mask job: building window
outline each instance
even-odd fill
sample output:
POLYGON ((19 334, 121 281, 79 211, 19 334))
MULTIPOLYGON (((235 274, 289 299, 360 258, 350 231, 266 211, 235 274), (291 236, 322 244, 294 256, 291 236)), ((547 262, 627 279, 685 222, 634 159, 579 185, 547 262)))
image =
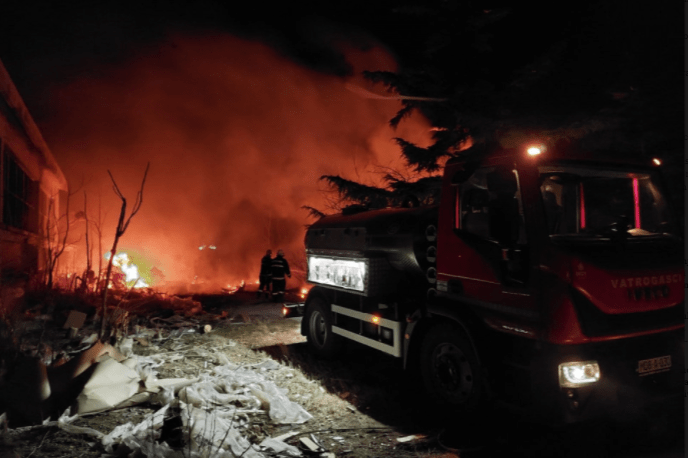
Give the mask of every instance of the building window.
POLYGON ((36 206, 33 202, 35 198, 34 188, 37 188, 21 167, 15 158, 14 154, 5 145, 2 164, 3 180, 2 179, 3 189, 2 222, 6 225, 32 232, 37 232, 37 210, 36 206))

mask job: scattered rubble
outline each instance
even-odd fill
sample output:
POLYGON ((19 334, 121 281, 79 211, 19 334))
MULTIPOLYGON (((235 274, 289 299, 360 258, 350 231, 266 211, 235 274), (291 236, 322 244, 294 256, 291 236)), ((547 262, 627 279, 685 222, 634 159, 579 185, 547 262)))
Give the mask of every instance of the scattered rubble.
POLYGON ((408 436, 400 437, 395 440, 400 443, 405 443, 414 441, 419 440, 423 440, 427 438, 427 436, 425 435, 410 435, 408 436))
MULTIPOLYGON (((130 422, 116 427, 109 434, 87 431, 90 435, 99 438, 105 451, 117 457, 123 447, 130 452, 140 452, 149 456, 182 456, 181 449, 200 455, 222 457, 222 451, 231 451, 235 456, 262 457, 265 449, 286 456, 300 456, 300 450, 277 439, 263 436, 260 441, 248 440, 254 418, 274 424, 302 424, 313 418, 304 408, 289 399, 285 388, 278 387, 271 372, 280 372, 293 378, 292 370, 270 359, 250 364, 232 362, 227 354, 197 345, 184 345, 182 340, 185 335, 197 333, 195 324, 175 315, 173 319, 151 320, 158 328, 135 327, 133 336, 121 338, 115 346, 101 343, 94 334, 84 337, 78 344, 80 351, 67 360, 53 360, 51 365, 35 357, 17 369, 2 385, 2 399, 11 422, 18 417, 20 423, 39 423, 42 427, 56 426, 66 431, 81 434, 86 430, 68 426, 79 416, 145 403, 162 405, 158 410, 137 423, 130 422), (78 381, 83 382, 73 405, 55 420, 38 421, 50 410, 46 405, 53 395, 66 396, 78 381), (198 371, 195 377, 161 378, 158 370, 180 360, 202 364, 188 364, 198 371), (166 425, 177 421, 187 434, 176 434, 186 438, 176 447, 159 439, 166 425), (136 355, 133 351, 134 343, 143 341, 147 343, 139 349, 157 350, 162 343, 171 350, 145 355, 136 355), (82 374, 88 374, 88 379, 80 380, 82 374), (163 328, 161 322, 170 325, 163 328)), ((211 330, 210 325, 202 325, 200 330, 207 335, 211 330)), ((222 345, 226 348, 236 347, 235 343, 227 341, 222 345)))
MULTIPOLYGON (((502 456, 543 456, 527 452, 547 451, 547 456, 574 456, 557 453, 560 441, 526 435, 507 418, 494 417, 496 430, 512 435, 505 439, 500 435, 484 449, 479 438, 466 437, 467 431, 433 428, 428 416, 421 420, 393 377, 365 380, 370 361, 361 362, 355 355, 336 364, 315 359, 304 349, 296 321, 280 319, 261 320, 257 305, 224 310, 216 307, 190 317, 158 305, 163 297, 140 297, 139 309, 113 314, 114 340, 102 343, 95 332, 98 317, 83 307, 41 305, 33 305, 23 321, 14 321, 16 354, 7 351, 8 334, 0 327, 0 356, 6 357, 0 367, 0 457, 69 457, 96 458, 107 456, 148 456, 221 457, 240 456, 349 458, 434 458, 502 456), (63 327, 72 309, 86 314, 86 320, 71 337, 63 327), (25 416, 9 419, 8 398, 22 406, 15 408, 25 416)), ((652 456, 629 452, 630 445, 622 456, 652 456)), ((375 364, 388 364, 382 357, 375 364)))
MULTIPOLYGON (((36 306, 34 318, 47 315, 41 326, 18 343, 28 362, 22 380, 29 374, 33 384, 14 384, 18 392, 31 388, 34 397, 16 396, 34 406, 32 419, 15 420, 16 409, 0 417, 0 425, 10 426, 0 436, 0 454, 21 442, 23 456, 64 456, 76 445, 82 457, 147 456, 170 457, 354 457, 422 457, 437 456, 421 452, 434 446, 432 441, 394 442, 400 434, 364 414, 366 405, 360 405, 361 393, 349 384, 331 394, 322 387, 328 372, 306 375, 289 361, 286 341, 302 337, 294 326, 286 333, 288 321, 262 322, 256 316, 225 310, 189 316, 163 308, 141 312, 144 301, 139 301, 136 309, 112 314, 113 344, 100 342, 97 337, 98 317, 88 313, 74 336, 66 334, 63 327, 71 310, 48 315, 36 306), (252 349, 275 344, 273 358, 252 349), (63 403, 50 404, 50 398, 63 398, 63 403), (50 454, 52 447, 63 452, 50 454), (240 320, 249 324, 232 326, 240 320)), ((0 373, 0 398, 17 372, 15 367, 14 372, 0 373)), ((0 413, 8 408, 5 399, 0 401, 0 413)), ((174 301, 194 307, 192 300, 174 301)))
POLYGON ((330 406, 321 403, 327 393, 316 384, 286 365, 252 352, 233 341, 215 334, 235 323, 251 323, 252 318, 245 314, 199 312, 200 303, 187 298, 167 298, 161 308, 161 297, 153 295, 119 303, 119 307, 110 309, 109 323, 113 331, 112 344, 100 342, 95 331, 99 324, 99 315, 78 310, 57 311, 52 315, 42 313, 42 307, 36 306, 29 319, 45 316, 38 328, 22 327, 24 336, 18 344, 23 363, 0 377, 0 412, 7 411, 0 419, 8 427, 5 437, 27 434, 35 430, 58 428, 65 433, 91 437, 108 456, 137 453, 162 457, 193 456, 296 457, 310 452, 304 441, 314 444, 319 455, 331 451, 315 437, 294 429, 286 434, 280 425, 291 428, 308 423, 314 417, 303 405, 330 412, 341 410, 346 402, 334 397, 342 405, 330 406), (78 423, 108 412, 122 412, 140 405, 150 412, 142 416, 136 415, 105 432, 78 423), (307 387, 290 394, 288 386, 307 387), (152 303, 160 308, 151 312, 152 303))
POLYGON ((87 316, 85 313, 74 310, 71 310, 63 327, 65 329, 78 329, 82 327, 85 321, 87 316))

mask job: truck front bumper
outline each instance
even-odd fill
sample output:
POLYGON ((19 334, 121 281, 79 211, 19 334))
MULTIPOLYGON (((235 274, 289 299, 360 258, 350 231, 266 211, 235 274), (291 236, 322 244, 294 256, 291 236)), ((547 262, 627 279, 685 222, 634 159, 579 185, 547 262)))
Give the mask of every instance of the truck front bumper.
POLYGON ((684 364, 684 329, 660 333, 647 336, 571 346, 544 344, 536 353, 531 366, 531 404, 547 418, 558 423, 574 423, 602 417, 623 421, 633 421, 651 415, 658 415, 683 408, 684 364), (559 381, 559 364, 574 361, 595 361, 599 365, 600 377, 598 381, 576 387, 561 387, 559 381))

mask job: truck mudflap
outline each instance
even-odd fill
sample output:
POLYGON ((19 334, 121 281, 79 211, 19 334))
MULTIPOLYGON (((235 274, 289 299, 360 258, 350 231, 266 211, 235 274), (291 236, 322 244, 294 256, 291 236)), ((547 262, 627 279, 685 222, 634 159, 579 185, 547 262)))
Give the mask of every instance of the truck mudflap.
MULTIPOLYGON (((572 346, 544 344, 532 360, 530 404, 539 415, 557 423, 573 423, 602 418, 621 421, 634 421, 650 415, 661 415, 683 407, 684 363, 684 329, 633 338, 621 339, 572 346), (588 369, 596 363, 599 370, 599 380, 575 386, 561 386, 560 365, 574 362, 589 363, 588 369)), ((572 385, 565 381, 563 385, 572 385)))

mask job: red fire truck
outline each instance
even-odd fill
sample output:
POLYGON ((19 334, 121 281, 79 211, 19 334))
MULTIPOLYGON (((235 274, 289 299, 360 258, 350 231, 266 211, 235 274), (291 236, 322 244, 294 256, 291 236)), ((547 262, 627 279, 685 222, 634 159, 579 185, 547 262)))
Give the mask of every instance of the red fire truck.
POLYGON ((389 208, 323 217, 309 228, 305 238, 309 282, 315 284, 307 296, 301 330, 315 353, 331 357, 347 339, 402 359, 406 369, 419 376, 430 399, 458 411, 471 411, 488 398, 500 399, 567 424, 601 416, 634 417, 682 405, 684 354, 684 300, 683 245, 659 175, 660 161, 621 162, 580 155, 566 158, 536 147, 522 150, 503 150, 477 159, 455 158, 446 163, 439 206, 424 208, 389 208))

